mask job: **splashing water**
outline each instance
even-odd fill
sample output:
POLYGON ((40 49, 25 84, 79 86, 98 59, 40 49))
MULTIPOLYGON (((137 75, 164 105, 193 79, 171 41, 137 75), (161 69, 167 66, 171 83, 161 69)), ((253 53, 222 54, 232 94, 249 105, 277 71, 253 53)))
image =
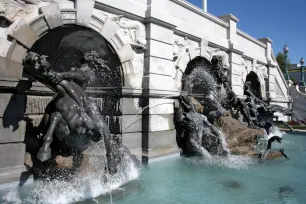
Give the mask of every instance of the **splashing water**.
POLYGON ((266 134, 268 133, 265 131, 264 131, 265 133, 262 138, 259 138, 258 143, 254 145, 253 150, 259 152, 257 153, 262 153, 266 150, 268 142, 269 139, 274 136, 278 136, 282 138, 284 134, 278 127, 275 126, 274 125, 270 134, 266 134))
MULTIPOLYGON (((107 182, 104 181, 104 176, 97 172, 91 172, 86 176, 79 176, 75 177, 72 181, 61 181, 57 180, 51 181, 37 181, 35 187, 32 191, 27 194, 25 199, 23 199, 23 203, 32 204, 63 204, 72 203, 88 199, 95 198, 101 195, 105 195, 124 184, 139 177, 139 170, 137 169, 132 161, 126 160, 127 166, 119 166, 118 173, 112 176, 106 174, 107 182)), ((18 189, 11 189, 2 199, 5 204, 10 204, 12 203, 17 204, 21 203, 21 200, 18 189)))
POLYGON ((228 155, 232 154, 231 153, 230 149, 228 148, 228 144, 224 135, 224 134, 219 130, 218 129, 219 135, 223 149, 227 154, 228 155))
POLYGON ((201 165, 210 166, 214 166, 232 169, 242 170, 246 170, 250 167, 257 163, 257 161, 255 158, 247 156, 235 155, 230 155, 226 157, 220 156, 212 156, 212 158, 210 159, 205 159, 200 157, 188 158, 187 161, 194 165, 198 165, 203 166, 201 165))
POLYGON ((20 197, 19 193, 15 190, 14 191, 13 189, 9 191, 2 199, 6 201, 8 203, 21 204, 22 202, 20 198, 20 197))
POLYGON ((277 128, 279 127, 273 126, 272 132, 268 135, 266 137, 267 141, 269 139, 273 136, 277 136, 282 137, 283 135, 282 131, 279 130, 281 129, 277 128))
MULTIPOLYGON (((30 204, 63 204, 72 203, 88 199, 95 198, 101 195, 105 195, 109 194, 112 202, 112 190, 113 190, 139 177, 139 171, 136 167, 132 159, 125 153, 117 167, 118 172, 114 175, 110 175, 104 171, 105 167, 100 160, 108 161, 107 160, 105 152, 95 163, 95 157, 91 162, 95 169, 95 171, 89 170, 84 170, 86 171, 74 176, 70 181, 57 180, 47 181, 37 181, 32 191, 27 193, 22 199, 23 203, 30 204)), ((2 199, 7 204, 12 204, 10 203, 18 204, 22 202, 19 194, 21 189, 11 189, 9 193, 5 195, 2 199)), ((96 149, 106 150, 104 140, 99 141, 101 142, 93 143, 92 147, 96 149)), ((102 119, 98 119, 100 123, 103 123, 102 119)))
MULTIPOLYGON (((89 199, 95 198, 101 195, 105 195, 109 194, 112 203, 112 191, 125 184, 139 177, 139 171, 136 167, 132 159, 128 153, 124 153, 117 167, 117 172, 115 175, 111 175, 105 172, 105 167, 108 167, 100 160, 107 161, 106 155, 105 153, 101 155, 100 154, 97 163, 95 157, 91 158, 91 163, 95 170, 81 169, 82 172, 77 174, 70 180, 50 180, 44 181, 40 180, 36 182, 31 186, 32 190, 27 192, 24 192, 23 188, 12 189, 4 196, 0 199, 0 203, 10 204, 12 203, 17 204, 21 203, 32 204, 60 204, 73 203, 89 199)), ((106 150, 104 140, 97 143, 93 143, 92 147, 96 149, 106 150)), ((97 123, 103 123, 103 119, 99 117, 97 123)), ((96 106, 93 102, 90 106, 96 106)))

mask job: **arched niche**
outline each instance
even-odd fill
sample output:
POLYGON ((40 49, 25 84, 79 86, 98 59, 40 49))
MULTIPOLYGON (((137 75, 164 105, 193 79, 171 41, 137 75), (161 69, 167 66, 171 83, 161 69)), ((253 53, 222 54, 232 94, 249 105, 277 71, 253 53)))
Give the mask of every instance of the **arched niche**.
POLYGON ((51 30, 34 43, 34 45, 27 51, 32 51, 41 55, 45 55, 47 56, 53 70, 59 72, 69 72, 72 68, 77 69, 81 67, 83 56, 84 58, 84 52, 92 50, 97 51, 100 57, 108 63, 109 70, 98 67, 94 68, 95 77, 88 85, 86 89, 88 95, 95 99, 110 128, 111 133, 118 134, 121 132, 120 122, 121 112, 121 103, 122 87, 124 84, 121 63, 116 53, 108 41, 106 41, 104 37, 92 29, 76 25, 66 25, 64 26, 58 27, 51 30))
POLYGON ((251 90, 254 94, 257 97, 261 99, 262 99, 261 83, 260 82, 259 78, 255 72, 251 71, 246 77, 246 82, 250 82, 250 86, 251 90))
MULTIPOLYGON (((7 74, 12 78, 25 80, 29 76, 23 75, 22 61, 27 52, 34 51, 40 54, 48 55, 53 68, 58 71, 67 71, 73 67, 78 67, 80 62, 81 52, 85 45, 90 49, 93 47, 102 55, 104 60, 108 60, 111 68, 111 72, 97 71, 98 79, 89 86, 87 91, 96 101, 106 119, 109 123, 110 129, 112 133, 122 133, 121 120, 122 116, 121 109, 121 102, 122 92, 131 89, 140 89, 142 84, 131 83, 131 80, 138 81, 142 81, 142 75, 134 73, 133 63, 135 55, 130 41, 125 38, 122 34, 122 28, 108 16, 104 16, 94 11, 94 0, 87 1, 78 1, 78 7, 73 4, 74 8, 66 8, 56 2, 34 9, 33 13, 26 18, 18 19, 12 24, 8 30, 7 50, 4 54, 5 58, 5 66, 2 67, 2 73, 7 74), (87 42, 80 43, 76 40, 72 40, 71 36, 74 38, 83 38, 84 35, 92 39, 87 42), (63 48, 62 43, 69 41, 73 42, 69 48, 63 48), (85 11, 81 4, 86 5, 85 11)), ((39 97, 33 97, 28 103, 28 107, 36 107, 36 104, 43 104, 38 107, 44 107, 49 102, 39 97)), ((29 110, 29 114, 40 114, 44 112, 43 108, 38 111, 34 108, 29 110)))
POLYGON ((92 50, 97 51, 100 57, 107 62, 107 64, 110 70, 104 69, 100 67, 94 68, 95 76, 93 81, 89 84, 89 88, 108 88, 106 89, 112 88, 112 91, 117 90, 116 93, 121 93, 116 89, 120 89, 123 85, 124 80, 123 80, 121 63, 117 55, 112 47, 105 39, 105 38, 95 31, 86 27, 74 25, 65 25, 67 26, 58 27, 52 30, 43 36, 37 41, 34 44, 30 50, 39 54, 48 56, 48 60, 52 67, 52 69, 58 72, 66 72, 71 70, 71 68, 80 68, 84 56, 84 52, 92 50))
POLYGON ((184 73, 182 77, 182 91, 186 92, 190 95, 194 96, 198 98, 202 98, 208 90, 213 89, 216 84, 215 80, 212 74, 212 63, 204 57, 196 57, 190 61, 189 61, 187 65, 184 73))

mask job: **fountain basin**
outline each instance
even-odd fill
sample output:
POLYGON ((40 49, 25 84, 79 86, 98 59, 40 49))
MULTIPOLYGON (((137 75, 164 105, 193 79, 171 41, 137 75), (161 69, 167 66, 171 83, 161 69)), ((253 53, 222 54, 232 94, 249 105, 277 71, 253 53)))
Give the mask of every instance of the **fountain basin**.
MULTIPOLYGON (((216 157, 211 161, 207 161, 202 158, 196 157, 189 158, 185 157, 176 158, 151 164, 151 165, 143 169, 139 178, 120 187, 112 191, 112 196, 106 192, 102 195, 97 195, 95 189, 104 188, 91 181, 90 186, 93 192, 87 191, 81 191, 88 199, 84 201, 80 200, 74 200, 75 203, 85 204, 98 203, 114 203, 118 204, 151 203, 175 203, 179 204, 222 203, 232 204, 243 203, 269 203, 273 204, 286 203, 304 203, 306 196, 304 192, 306 188, 306 182, 304 178, 304 170, 306 167, 306 161, 302 159, 305 155, 306 145, 306 137, 301 135, 294 134, 294 135, 287 134, 284 136, 284 148, 291 160, 287 160, 283 158, 267 161, 262 161, 248 156, 234 155, 228 158, 220 157, 216 157), (89 198, 94 195, 97 198, 89 198)), ((83 197, 75 195, 75 189, 70 185, 59 188, 49 192, 43 186, 36 183, 23 188, 1 191, 0 196, 0 203, 56 203, 58 204, 73 200, 73 196, 79 198, 83 197), (36 200, 32 201, 34 195, 36 200), (38 196, 39 191, 42 195, 38 196)))

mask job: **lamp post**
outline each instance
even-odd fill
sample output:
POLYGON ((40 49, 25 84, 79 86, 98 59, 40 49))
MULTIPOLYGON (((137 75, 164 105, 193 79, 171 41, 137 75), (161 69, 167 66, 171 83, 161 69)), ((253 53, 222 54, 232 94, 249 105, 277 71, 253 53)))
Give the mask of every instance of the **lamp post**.
POLYGON ((304 64, 304 60, 302 57, 300 60, 301 67, 300 72, 301 70, 301 74, 299 86, 304 86, 305 87, 304 73, 304 69, 303 64, 304 64))
POLYGON ((286 44, 285 47, 284 46, 283 51, 285 55, 285 72, 284 76, 286 80, 289 80, 288 70, 287 61, 287 54, 289 50, 288 46, 286 44))

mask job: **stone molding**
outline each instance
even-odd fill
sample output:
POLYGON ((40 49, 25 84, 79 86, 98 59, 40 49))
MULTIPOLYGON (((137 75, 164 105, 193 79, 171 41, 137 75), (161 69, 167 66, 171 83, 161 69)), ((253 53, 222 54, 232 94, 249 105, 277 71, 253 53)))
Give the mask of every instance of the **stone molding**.
POLYGON ((199 8, 192 4, 184 0, 170 0, 173 2, 182 6, 187 9, 192 11, 208 19, 213 21, 213 22, 226 28, 230 27, 229 26, 229 24, 220 19, 219 18, 212 15, 199 8))
POLYGON ((230 20, 235 22, 235 23, 239 22, 239 19, 235 16, 232 14, 226 14, 228 15, 219 16, 220 19, 223 20, 228 23, 227 21, 231 21, 230 20))
MULTIPOLYGON (((47 107, 50 101, 52 100, 53 96, 29 96, 31 95, 27 96, 25 114, 44 114, 47 107)), ((105 109, 104 108, 105 98, 101 97, 97 98, 95 97, 91 97, 91 98, 96 104, 101 111, 105 109)), ((120 106, 120 102, 118 101, 116 105, 117 106, 119 107, 120 106)))
MULTIPOLYGON (((50 30, 66 24, 72 24, 85 26, 96 31, 110 43, 117 54, 122 65, 123 71, 123 75, 129 75, 134 73, 135 61, 138 62, 139 57, 134 58, 135 54, 135 47, 142 47, 142 52, 146 49, 145 32, 145 26, 141 27, 141 23, 136 21, 132 21, 125 19, 126 24, 131 23, 124 28, 120 27, 114 20, 109 17, 104 18, 95 14, 94 9, 94 1, 90 4, 86 4, 86 13, 83 12, 82 0, 77 0, 76 9, 71 9, 63 8, 62 10, 57 2, 49 4, 40 8, 38 13, 28 22, 22 19, 16 20, 9 28, 9 35, 13 40, 8 50, 4 55, 6 58, 6 63, 3 73, 1 75, 5 76, 5 72, 12 72, 12 70, 16 70, 16 76, 13 77, 17 79, 22 79, 22 61, 27 52, 37 40, 38 40, 50 30), (140 33, 141 36, 132 37, 131 40, 126 40, 127 38, 123 35, 124 31, 137 33, 136 35, 140 33), (143 41, 139 41, 140 38, 143 41), (88 12, 91 13, 89 16, 88 12)), ((134 84, 130 84, 130 88, 141 88, 141 83, 134 84)), ((137 76, 138 80, 142 81, 142 75, 137 76)))
POLYGON ((253 42, 258 45, 264 48, 266 48, 266 45, 260 41, 252 37, 246 33, 238 29, 237 30, 237 35, 239 35, 247 39, 247 40, 251 40, 249 41, 253 42))

